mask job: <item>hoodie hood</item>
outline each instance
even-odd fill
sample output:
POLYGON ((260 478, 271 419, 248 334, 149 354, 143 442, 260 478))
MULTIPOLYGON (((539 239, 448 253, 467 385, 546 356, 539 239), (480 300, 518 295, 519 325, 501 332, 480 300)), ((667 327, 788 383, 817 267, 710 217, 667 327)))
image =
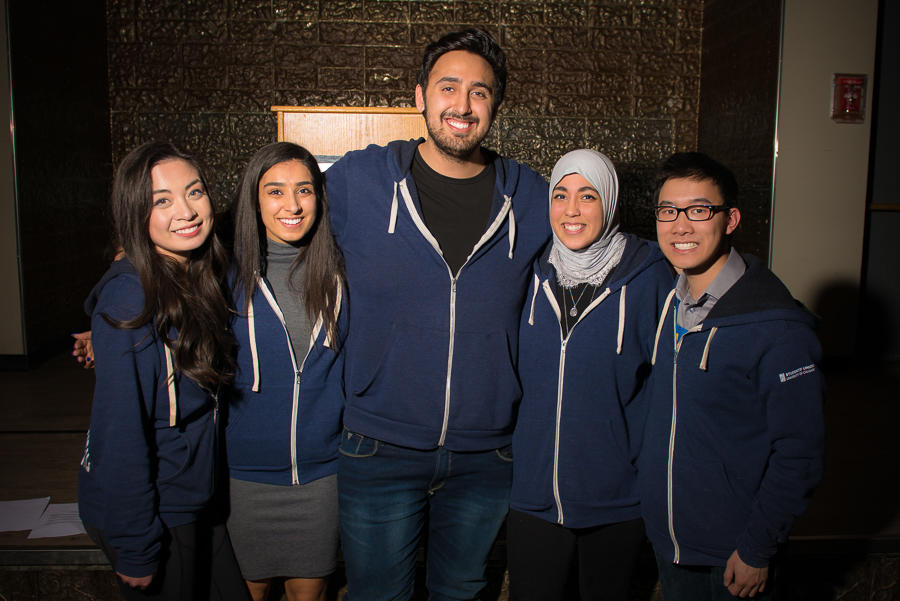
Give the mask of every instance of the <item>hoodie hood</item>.
MULTIPOLYGON (((707 332, 704 348, 698 369, 707 370, 713 339, 720 328, 739 325, 781 320, 802 323, 813 330, 817 324, 817 318, 791 295, 785 285, 754 256, 741 254, 748 268, 741 277, 722 297, 714 306, 704 321, 689 332, 707 332)), ((670 307, 675 301, 675 291, 673 287, 666 300, 659 319, 654 346, 653 361, 655 365, 659 343, 670 307)))
POLYGON ((108 282, 120 275, 129 274, 139 279, 138 273, 133 265, 127 257, 123 257, 122 259, 114 260, 98 282, 93 288, 84 302, 84 309, 87 315, 91 316, 95 308, 101 292, 108 282))
MULTIPOLYGON (((656 263, 664 261, 664 257, 657 244, 642 239, 632 235, 622 234, 625 240, 625 245, 621 259, 612 272, 597 298, 583 311, 579 321, 584 317, 609 295, 619 292, 617 347, 616 353, 621 355, 626 324, 626 298, 629 283, 656 263)), ((551 286, 557 285, 555 267, 548 261, 552 246, 552 241, 543 252, 536 266, 536 272, 530 297, 530 310, 527 323, 533 326, 535 307, 540 287, 544 287, 549 298, 553 295, 551 286)))
MULTIPOLYGON (((413 161, 419 145, 425 142, 425 138, 405 140, 399 140, 391 142, 386 146, 393 152, 397 162, 396 171, 391 174, 392 179, 397 182, 407 177, 410 173, 413 161)), ((504 159, 494 151, 482 146, 482 151, 487 161, 493 163, 496 169, 497 177, 500 187, 504 195, 514 196, 515 192, 515 187, 518 181, 517 172, 520 165, 514 161, 504 159), (512 189, 506 189, 508 181, 512 189)))
MULTIPOLYGON (((84 304, 84 309, 88 315, 92 315, 96 306, 101 293, 107 283, 115 278, 123 275, 133 277, 140 282, 140 278, 134 266, 126 256, 121 259, 114 260, 99 281, 90 292, 84 304)), ((175 371, 173 356, 168 344, 163 343, 164 356, 166 369, 166 378, 169 409, 169 427, 175 426, 178 420, 178 406, 175 379, 175 371)))
MULTIPOLYGON (((657 244, 637 237, 631 234, 623 234, 626 240, 625 249, 619 262, 610 274, 603 287, 614 291, 626 285, 655 262, 665 260, 657 244)), ((552 242, 543 251, 537 266, 538 274, 541 280, 547 279, 555 283, 556 271, 553 265, 549 263, 549 255, 552 248, 552 242)))
POLYGON ((779 313, 778 318, 789 318, 783 312, 794 315, 793 320, 808 322, 813 327, 816 323, 816 319, 800 302, 793 298, 786 286, 753 255, 741 254, 747 266, 745 274, 729 289, 710 311, 706 321, 729 321, 745 314, 775 311, 779 313))
MULTIPOLYGON (((423 137, 416 140, 390 142, 387 147, 396 160, 396 164, 391 164, 393 185, 393 193, 387 232, 391 234, 395 233, 400 202, 405 203, 412 218, 423 235, 436 249, 440 246, 425 226, 420 202, 411 173, 411 168, 418 146, 425 141, 423 137)), ((514 161, 500 157, 497 153, 482 147, 486 160, 492 162, 495 168, 496 177, 495 188, 501 192, 493 196, 490 218, 492 225, 478 243, 476 248, 493 236, 495 230, 500 226, 503 219, 508 220, 508 259, 513 259, 516 235, 516 220, 513 202, 519 180, 519 164, 514 161)))

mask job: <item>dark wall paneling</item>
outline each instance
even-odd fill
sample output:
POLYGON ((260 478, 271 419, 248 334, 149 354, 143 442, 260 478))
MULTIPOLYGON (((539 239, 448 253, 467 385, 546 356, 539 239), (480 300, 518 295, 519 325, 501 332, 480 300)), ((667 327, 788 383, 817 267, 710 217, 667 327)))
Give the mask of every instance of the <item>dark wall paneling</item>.
POLYGON ((106 17, 104 6, 89 2, 54 5, 49 19, 47 6, 39 2, 7 1, 10 53, 16 177, 24 304, 26 351, 30 359, 36 360, 70 345, 69 333, 75 328, 88 328, 88 322, 81 304, 106 265, 103 254, 108 232, 105 210, 111 176, 105 31, 106 17))
POLYGON ((877 45, 876 68, 870 112, 872 120, 872 142, 870 152, 869 209, 864 266, 864 289, 861 336, 858 351, 863 356, 900 360, 900 281, 897 277, 897 258, 900 254, 900 241, 897 236, 900 226, 900 197, 894 176, 900 160, 900 141, 896 138, 900 127, 900 118, 895 109, 900 103, 900 4, 886 0, 879 4, 880 20, 877 45))
POLYGON ((728 165, 735 173, 741 188, 742 223, 735 238, 735 245, 743 251, 755 254, 764 261, 768 259, 778 73, 782 0, 705 0, 703 12, 703 45, 698 148, 728 165))
POLYGON ((618 165, 623 183, 623 211, 627 228, 650 236, 654 232, 648 209, 646 178, 662 158, 677 149, 694 149, 697 141, 702 0, 479 1, 349 0, 250 0, 196 3, 107 0, 108 46, 113 159, 118 160, 133 146, 150 138, 168 138, 206 158, 217 179, 215 191, 219 206, 226 204, 248 156, 275 136, 275 121, 270 105, 412 106, 417 70, 424 46, 445 32, 479 24, 495 35, 509 56, 510 76, 507 98, 488 140, 490 147, 529 164, 547 176, 560 153, 588 145, 608 153, 618 165))

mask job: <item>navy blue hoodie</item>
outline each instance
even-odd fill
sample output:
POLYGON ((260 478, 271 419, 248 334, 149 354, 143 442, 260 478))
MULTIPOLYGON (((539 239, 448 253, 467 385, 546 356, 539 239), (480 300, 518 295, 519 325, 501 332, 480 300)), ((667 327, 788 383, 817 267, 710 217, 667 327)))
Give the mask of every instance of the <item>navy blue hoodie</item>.
POLYGON ((794 520, 804 509, 811 491, 821 478, 823 450, 823 378, 818 366, 820 347, 813 330, 814 317, 793 299, 780 280, 753 257, 743 256, 748 265, 744 274, 719 300, 702 323, 684 334, 678 347, 675 343, 673 290, 660 321, 655 348, 655 360, 647 386, 649 409, 639 467, 642 510, 648 534, 658 555, 677 564, 724 566, 734 549, 748 566, 765 567, 779 543, 785 541, 794 520))
MULTIPOLYGON (((314 325, 309 347, 295 356, 280 308, 265 279, 260 277, 247 314, 236 314, 232 325, 237 343, 237 374, 227 403, 228 419, 226 431, 227 457, 232 478, 262 483, 284 485, 304 484, 336 472, 343 403, 343 354, 339 352, 343 340, 328 340, 321 316, 314 325)), ((339 289, 337 308, 339 337, 345 336, 347 315, 341 299, 343 291, 339 289)), ((239 311, 244 305, 243 295, 236 295, 234 302, 239 311)))
POLYGON ((443 445, 456 452, 496 449, 510 443, 515 407, 521 394, 516 368, 519 318, 533 262, 550 235, 547 214, 548 185, 538 173, 511 160, 495 157, 496 181, 488 228, 457 275, 452 274, 433 236, 425 227, 410 167, 420 140, 410 140, 348 153, 326 172, 332 229, 346 260, 351 325, 346 345, 345 387, 347 396, 344 420, 346 428, 376 439, 413 448, 428 449, 443 445))
POLYGON ((127 258, 114 262, 91 293, 85 305, 92 316, 92 339, 96 360, 96 380, 89 431, 79 474, 79 512, 84 523, 100 530, 116 551, 116 571, 131 577, 143 577, 156 572, 164 529, 190 523, 209 504, 214 486, 216 431, 216 403, 213 397, 171 367, 171 358, 151 323, 136 329, 119 329, 108 324, 103 315, 122 321, 136 317, 144 309, 144 293, 138 274, 127 258))
POLYGON ((657 245, 628 235, 623 256, 593 301, 563 339, 561 324, 562 315, 555 293, 555 269, 547 261, 550 245, 535 266, 533 282, 523 313, 520 332, 520 370, 523 394, 513 439, 514 473, 510 507, 567 527, 582 528, 639 518, 640 512, 635 465, 641 442, 645 407, 638 392, 648 372, 655 330, 655 320, 673 283, 673 274, 657 245))

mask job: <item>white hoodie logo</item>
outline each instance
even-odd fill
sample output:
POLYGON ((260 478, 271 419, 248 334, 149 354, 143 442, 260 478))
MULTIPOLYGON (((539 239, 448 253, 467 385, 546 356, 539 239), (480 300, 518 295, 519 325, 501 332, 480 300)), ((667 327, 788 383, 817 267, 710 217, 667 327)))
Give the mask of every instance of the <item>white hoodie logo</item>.
POLYGON ((796 378, 802 376, 814 373, 816 370, 814 363, 806 366, 800 367, 788 372, 783 372, 779 374, 779 381, 783 383, 787 382, 796 378))

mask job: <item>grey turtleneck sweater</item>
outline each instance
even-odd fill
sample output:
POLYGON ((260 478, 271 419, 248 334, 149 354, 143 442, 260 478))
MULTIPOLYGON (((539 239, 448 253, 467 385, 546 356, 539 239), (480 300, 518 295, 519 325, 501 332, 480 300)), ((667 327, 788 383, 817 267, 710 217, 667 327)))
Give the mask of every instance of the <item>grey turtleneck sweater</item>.
POLYGON ((303 286, 305 281, 305 263, 302 263, 294 273, 294 280, 297 284, 300 294, 291 289, 288 280, 291 265, 297 255, 298 248, 280 243, 267 238, 266 261, 266 278, 282 311, 287 329, 299 368, 308 350, 312 326, 306 311, 303 286))

